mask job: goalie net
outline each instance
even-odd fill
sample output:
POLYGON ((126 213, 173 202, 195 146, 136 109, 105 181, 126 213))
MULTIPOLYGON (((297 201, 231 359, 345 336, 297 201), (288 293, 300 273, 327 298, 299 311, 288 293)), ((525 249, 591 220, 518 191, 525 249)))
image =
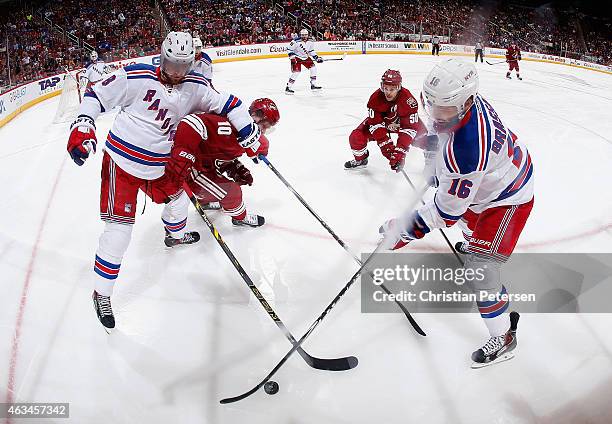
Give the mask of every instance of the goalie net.
POLYGON ((82 71, 69 71, 64 74, 64 83, 59 103, 53 123, 64 123, 73 121, 76 118, 84 90, 79 81, 82 71))

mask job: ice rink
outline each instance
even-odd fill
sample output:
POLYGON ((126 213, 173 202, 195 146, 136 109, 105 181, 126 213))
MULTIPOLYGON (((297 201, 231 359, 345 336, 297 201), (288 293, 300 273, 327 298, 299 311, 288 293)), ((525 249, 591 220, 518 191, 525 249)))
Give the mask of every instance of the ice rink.
MULTIPOLYGON (((24 112, 0 130, 0 178, 3 188, 0 230, 0 401, 70 402, 70 420, 42 421, 85 423, 286 423, 456 423, 609 423, 612 412, 612 316, 603 314, 524 314, 520 322, 515 360, 473 371, 469 355, 489 338, 479 314, 417 314, 429 337, 418 337, 402 314, 361 314, 359 284, 355 284, 305 343, 306 350, 317 357, 358 356, 360 363, 354 370, 334 373, 314 370, 295 354, 274 377, 281 389, 272 397, 262 390, 241 402, 220 406, 220 398, 237 395, 257 384, 291 347, 240 278, 195 211, 190 211, 188 227, 200 231, 204 239, 194 246, 165 250, 159 206, 139 198, 137 221, 112 299, 118 328, 108 336, 98 322, 91 303, 93 257, 103 225, 98 216, 101 152, 78 168, 66 154, 68 125, 51 125, 59 100, 58 96, 24 112)), ((366 103, 387 67, 401 70, 405 86, 418 96, 424 76, 441 57, 402 55, 360 55, 318 65, 322 94, 311 94, 305 71, 295 85, 295 97, 282 93, 290 70, 286 58, 215 64, 214 85, 247 101, 268 96, 278 104, 282 120, 270 137, 270 161, 355 252, 370 252, 378 242, 378 226, 410 204, 413 192, 401 175, 391 172, 376 146, 370 145, 371 163, 363 172, 347 173, 342 164, 352 157, 347 137, 366 115, 366 103)), ((517 247, 518 252, 612 252, 612 76, 567 66, 521 61, 522 81, 505 79, 505 65, 477 64, 482 94, 530 150, 535 170, 535 206, 517 247)), ((244 190, 247 208, 266 217, 266 225, 258 229, 235 228, 221 213, 210 213, 219 232, 293 334, 299 338, 357 269, 357 265, 267 168, 245 160, 256 182, 244 190)), ((437 232, 406 249, 446 252, 448 248, 437 232)), ((411 149, 405 170, 417 180, 423 165, 422 151, 411 149)), ((98 141, 104 140, 114 117, 110 112, 97 121, 98 141)), ((446 230, 453 242, 461 239, 458 228, 446 230)))

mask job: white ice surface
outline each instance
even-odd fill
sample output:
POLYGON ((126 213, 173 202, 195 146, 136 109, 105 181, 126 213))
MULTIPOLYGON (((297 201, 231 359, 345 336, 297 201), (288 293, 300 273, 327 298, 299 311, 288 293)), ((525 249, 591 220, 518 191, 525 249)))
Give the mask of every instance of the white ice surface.
MULTIPOLYGON (((516 359, 497 366, 471 371, 469 353, 484 342, 488 336, 479 315, 417 314, 417 318, 430 336, 420 339, 401 314, 360 314, 359 283, 351 289, 304 345, 312 355, 326 357, 357 355, 361 363, 354 371, 335 373, 313 370, 295 354, 275 377, 281 391, 273 397, 261 391, 239 403, 220 406, 219 399, 249 390, 291 347, 244 284, 195 212, 190 212, 188 226, 204 235, 199 245, 168 251, 164 249, 159 205, 139 200, 137 221, 113 299, 118 329, 108 337, 97 321, 91 305, 92 260, 103 225, 98 216, 100 153, 78 168, 66 154, 67 126, 50 124, 59 100, 55 98, 29 109, 0 130, 0 217, 0 400, 70 402, 71 423, 91 423, 599 423, 609 422, 612 409, 611 315, 522 315, 516 359)), ((370 252, 378 240, 377 227, 411 201, 411 190, 401 176, 391 172, 374 145, 368 170, 350 175, 341 166, 351 157, 347 135, 366 116, 365 104, 385 68, 401 69, 405 86, 418 95, 423 78, 439 57, 368 55, 318 65, 322 94, 310 93, 306 72, 299 78, 293 98, 282 93, 290 70, 287 59, 215 64, 214 86, 234 93, 246 101, 265 96, 275 99, 283 117, 272 136, 269 159, 355 252, 370 252)), ((536 183, 535 207, 519 242, 517 252, 611 252, 612 224, 612 76, 563 66, 522 61, 523 81, 504 79, 504 65, 478 64, 482 92, 505 122, 529 147, 534 162, 536 183)), ((267 223, 262 229, 233 228, 225 215, 213 213, 214 224, 293 334, 298 339, 358 267, 264 165, 247 164, 256 179, 253 187, 245 189, 246 207, 265 216, 267 223)), ((444 240, 435 232, 409 249, 446 252, 444 240)), ((407 163, 408 174, 417 179, 423 161, 419 149, 411 150, 407 163)), ((98 139, 102 142, 113 120, 111 113, 98 120, 98 139)), ((452 240, 460 240, 457 228, 447 230, 452 240)))

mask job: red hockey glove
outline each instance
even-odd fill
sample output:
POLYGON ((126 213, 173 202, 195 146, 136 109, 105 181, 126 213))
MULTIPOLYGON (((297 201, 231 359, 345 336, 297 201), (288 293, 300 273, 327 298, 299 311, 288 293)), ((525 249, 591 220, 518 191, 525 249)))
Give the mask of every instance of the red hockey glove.
POLYGON ((171 152, 171 156, 165 166, 165 175, 174 180, 180 183, 187 180, 189 174, 196 163, 196 157, 190 150, 176 145, 171 152))
POLYGON ((397 145, 394 150, 389 161, 390 166, 392 170, 396 172, 400 172, 403 168, 406 154, 407 150, 397 145))
POLYGON ((233 180, 240 185, 249 185, 249 186, 253 184, 253 178, 250 172, 238 159, 222 164, 219 168, 219 173, 226 173, 227 177, 233 180))
POLYGON ((258 163, 258 159, 257 159, 259 155, 267 156, 268 155, 269 145, 269 141, 265 136, 264 134, 261 134, 260 139, 260 147, 256 150, 258 151, 254 152, 250 149, 246 149, 246 155, 252 159, 254 163, 258 163))
POLYGON ((384 157, 390 160, 395 148, 395 147, 392 140, 388 137, 385 139, 377 141, 377 143, 384 157))
POLYGON ((70 130, 71 130, 67 146, 67 150, 70 156, 77 165, 81 166, 89 156, 91 152, 95 153, 96 149, 97 141, 95 133, 95 125, 93 119, 85 115, 81 115, 72 123, 70 130))

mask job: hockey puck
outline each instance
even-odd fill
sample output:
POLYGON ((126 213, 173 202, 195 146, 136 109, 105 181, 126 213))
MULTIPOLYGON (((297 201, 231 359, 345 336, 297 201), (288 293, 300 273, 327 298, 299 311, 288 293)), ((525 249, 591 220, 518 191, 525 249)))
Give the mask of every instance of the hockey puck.
POLYGON ((279 386, 277 382, 273 381, 269 381, 265 383, 264 388, 265 392, 270 395, 276 394, 279 390, 279 386))

